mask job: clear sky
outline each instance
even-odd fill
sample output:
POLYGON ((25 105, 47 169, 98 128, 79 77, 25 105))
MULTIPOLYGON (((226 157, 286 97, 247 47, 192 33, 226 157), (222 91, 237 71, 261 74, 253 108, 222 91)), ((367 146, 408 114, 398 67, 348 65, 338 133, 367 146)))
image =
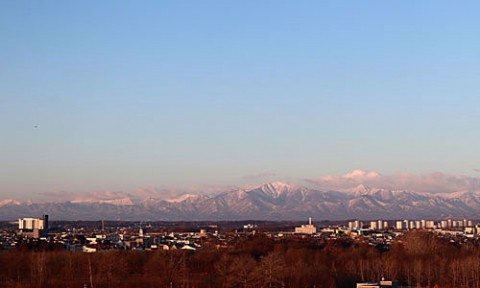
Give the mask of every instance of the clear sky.
POLYGON ((175 186, 205 184, 238 184, 259 175, 273 175, 277 178, 292 179, 340 174, 359 168, 388 173, 428 173, 436 171, 455 174, 478 176, 480 133, 480 1, 270 1, 0 1, 0 196, 50 191, 129 190, 144 187, 175 186))

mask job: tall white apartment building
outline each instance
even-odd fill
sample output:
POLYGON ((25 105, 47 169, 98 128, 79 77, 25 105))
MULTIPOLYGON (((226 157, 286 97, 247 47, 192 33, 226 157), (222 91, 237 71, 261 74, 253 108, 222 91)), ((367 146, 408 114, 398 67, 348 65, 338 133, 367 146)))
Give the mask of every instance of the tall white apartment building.
POLYGON ((378 220, 377 223, 378 228, 379 230, 383 230, 385 227, 383 225, 383 221, 382 220, 378 220))
POLYGON ((361 229, 363 226, 363 222, 362 222, 359 220, 354 220, 356 221, 351 221, 348 223, 349 229, 361 229))
POLYGON ((396 221, 395 228, 398 230, 403 230, 404 228, 404 221, 396 221))
POLYGON ((19 232, 23 234, 32 235, 32 236, 37 238, 47 236, 49 227, 48 222, 48 215, 43 215, 43 217, 41 218, 22 218, 18 220, 18 224, 19 232))

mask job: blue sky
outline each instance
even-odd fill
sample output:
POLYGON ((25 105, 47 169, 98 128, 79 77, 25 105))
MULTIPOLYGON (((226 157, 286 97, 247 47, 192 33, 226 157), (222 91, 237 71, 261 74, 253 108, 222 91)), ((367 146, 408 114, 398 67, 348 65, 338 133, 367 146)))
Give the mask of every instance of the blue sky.
POLYGON ((428 173, 438 171, 447 173, 477 176, 480 118, 480 36, 479 2, 464 0, 461 4, 450 1, 11 1, 1 1, 0 7, 0 193, 7 195, 53 191, 121 190, 126 191, 142 187, 176 186, 204 184, 240 184, 253 175, 273 175, 282 180, 341 174, 359 168, 388 173, 428 173))

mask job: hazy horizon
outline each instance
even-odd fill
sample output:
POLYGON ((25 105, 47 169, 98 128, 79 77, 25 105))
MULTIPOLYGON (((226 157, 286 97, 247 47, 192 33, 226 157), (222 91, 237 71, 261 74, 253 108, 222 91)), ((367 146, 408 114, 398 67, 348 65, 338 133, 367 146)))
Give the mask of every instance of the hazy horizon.
POLYGON ((218 193, 240 190, 246 191, 260 187, 267 184, 289 185, 298 188, 302 187, 322 191, 331 191, 348 192, 355 191, 359 187, 365 187, 369 189, 384 189, 392 191, 408 191, 417 193, 444 194, 463 192, 480 194, 480 177, 447 174, 439 172, 418 175, 405 173, 389 174, 383 174, 376 171, 357 169, 341 175, 325 175, 312 178, 289 179, 282 179, 273 174, 250 175, 242 178, 236 183, 226 184, 207 183, 203 184, 186 186, 176 186, 138 187, 130 189, 66 190, 30 191, 30 193, 3 193, 1 199, 7 204, 9 200, 40 202, 91 201, 121 199, 126 197, 138 200, 144 200, 150 198, 167 200, 168 199, 175 199, 183 195, 214 195, 218 193))

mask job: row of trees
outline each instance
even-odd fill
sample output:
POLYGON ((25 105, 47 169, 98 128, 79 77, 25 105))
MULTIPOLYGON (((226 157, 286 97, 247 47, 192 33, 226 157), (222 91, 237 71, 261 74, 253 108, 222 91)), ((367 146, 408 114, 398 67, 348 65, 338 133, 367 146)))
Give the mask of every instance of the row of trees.
POLYGON ((174 251, 113 251, 91 254, 43 249, 35 251, 24 248, 0 252, 0 287, 30 287, 35 288, 52 287, 130 287, 244 287, 355 287, 355 283, 361 281, 376 281, 382 277, 399 280, 402 285, 429 287, 480 287, 480 249, 473 245, 455 245, 448 241, 426 232, 412 232, 397 241, 389 251, 380 252, 372 246, 339 241, 327 242, 296 240, 275 241, 262 235, 240 240, 230 248, 220 250, 213 247, 206 247, 196 252, 174 251))

